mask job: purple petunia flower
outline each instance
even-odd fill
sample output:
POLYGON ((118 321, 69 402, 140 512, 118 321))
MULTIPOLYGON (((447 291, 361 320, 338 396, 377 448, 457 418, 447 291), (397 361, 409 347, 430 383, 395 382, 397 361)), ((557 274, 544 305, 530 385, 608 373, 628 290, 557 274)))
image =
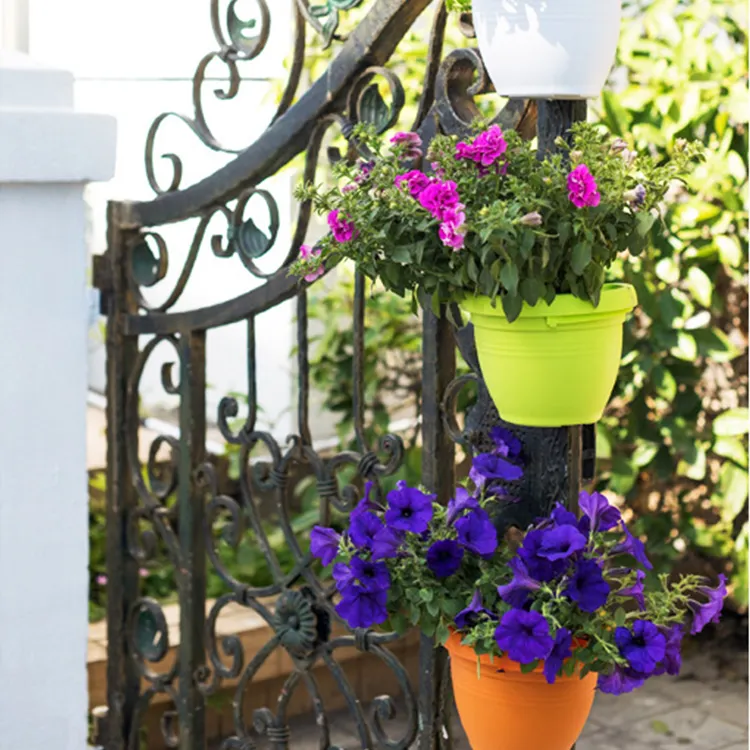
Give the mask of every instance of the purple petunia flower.
POLYGON ((496 615, 492 612, 484 608, 480 591, 476 590, 468 607, 458 613, 454 620, 456 627, 460 630, 473 626, 479 619, 481 615, 485 615, 491 619, 497 619, 496 615))
POLYGON ((576 515, 565 508, 562 504, 557 502, 550 515, 553 522, 558 526, 570 526, 578 528, 579 526, 579 520, 576 515))
POLYGON ((543 670, 544 676, 549 684, 554 684, 557 677, 566 659, 570 657, 572 653, 572 635, 570 631, 564 627, 558 629, 555 636, 554 644, 550 653, 545 659, 543 670))
POLYGON ((653 567, 646 554, 643 542, 632 534, 624 523, 621 524, 625 536, 625 540, 614 547, 612 550, 613 555, 624 554, 631 555, 641 565, 650 571, 653 567))
POLYGON ((433 502, 437 496, 424 493, 417 489, 408 487, 404 481, 398 481, 396 489, 389 492, 387 497, 388 505, 385 515, 386 524, 393 530, 404 531, 420 534, 426 531, 433 516, 433 502))
POLYGON ((322 564, 327 567, 338 555, 340 539, 340 535, 331 528, 323 527, 315 525, 310 533, 310 550, 312 555, 321 560, 322 564))
POLYGON ((428 186, 423 189, 418 198, 420 205, 436 218, 442 221, 444 213, 449 209, 456 207, 460 202, 455 181, 432 181, 428 186))
POLYGON ((707 597, 708 601, 703 604, 690 600, 689 605, 695 614, 690 633, 695 635, 701 632, 710 622, 718 623, 722 612, 723 602, 727 595, 726 582, 726 576, 722 573, 719 577, 719 584, 717 588, 700 587, 696 590, 707 597))
POLYGON ((336 563, 333 567, 332 572, 332 576, 336 584, 337 589, 341 591, 348 586, 354 583, 355 578, 350 566, 344 563, 336 563))
POLYGON ((618 508, 610 504, 609 500, 603 494, 596 492, 590 494, 582 490, 579 495, 579 506, 584 514, 590 519, 591 528, 595 531, 607 531, 615 527, 621 520, 621 514, 618 508))
POLYGON ((424 189, 429 185, 431 181, 424 173, 419 170, 412 170, 403 174, 397 176, 394 181, 395 185, 400 188, 402 184, 406 183, 408 190, 412 197, 417 198, 424 189))
POLYGON ((328 215, 327 222, 335 240, 340 243, 345 243, 350 241, 356 237, 358 233, 354 224, 342 215, 339 209, 334 209, 328 215))
POLYGON ((374 485, 372 481, 366 481, 364 488, 364 493, 362 498, 351 512, 350 515, 350 519, 359 514, 372 511, 383 510, 380 506, 371 496, 372 489, 374 485))
POLYGON ((581 610, 585 612, 594 612, 606 603, 610 590, 610 586, 604 578, 599 564, 595 560, 582 559, 577 562, 575 570, 565 590, 565 594, 572 600, 576 602, 581 610))
POLYGON ((551 561, 537 554, 541 547, 544 531, 539 529, 534 529, 526 533, 523 544, 518 553, 524 562, 529 573, 535 580, 542 582, 548 582, 562 575, 569 565, 568 560, 551 561))
POLYGON ((678 675, 681 669, 681 644, 684 633, 682 625, 676 624, 669 628, 663 626, 659 628, 666 640, 665 651, 665 655, 661 663, 653 673, 654 677, 666 673, 673 676, 678 675))
POLYGON ((448 539, 434 542, 428 550, 426 557, 427 564, 431 571, 439 578, 446 578, 454 574, 460 567, 464 555, 464 551, 456 541, 448 539))
POLYGON ((472 462, 472 470, 486 479, 500 479, 508 481, 514 481, 523 477, 523 469, 507 460, 501 456, 490 453, 485 453, 476 455, 472 462))
POLYGON ((636 580, 631 586, 621 589, 617 592, 618 596, 628 596, 634 598, 641 610, 646 610, 646 605, 644 595, 644 589, 645 573, 640 570, 636 570, 636 580))
POLYGON ((376 591, 390 588, 390 576, 386 563, 364 560, 356 556, 352 558, 349 566, 353 580, 357 581, 361 587, 368 591, 376 591))
POLYGON ((508 564, 514 576, 510 583, 498 587, 497 592, 501 599, 515 608, 519 609, 524 608, 528 599, 529 592, 540 589, 540 582, 534 579, 530 574, 522 558, 516 556, 510 560, 508 564))
POLYGON ((499 649, 507 654, 513 660, 526 665, 538 659, 545 659, 551 652, 554 642, 549 633, 549 625, 546 619, 538 612, 513 609, 504 614, 495 632, 495 640, 499 649))
POLYGON ((642 686, 645 681, 646 677, 632 670, 616 666, 612 674, 609 675, 599 674, 597 686, 601 692, 616 695, 620 695, 628 693, 642 686))
POLYGON ((646 196, 647 194, 646 189, 642 184, 638 184, 635 188, 625 191, 623 197, 626 203, 628 203, 631 208, 636 209, 641 207, 645 202, 646 196))
POLYGON ((370 548, 371 554, 371 560, 376 561, 398 557, 403 540, 403 536, 386 527, 383 527, 374 534, 370 548))
POLYGON ((387 590, 368 591, 364 587, 352 584, 343 589, 341 601, 336 605, 336 611, 352 629, 361 628, 368 628, 385 622, 388 616, 386 608, 388 594, 387 590))
POLYGON ((501 456, 516 458, 520 456, 523 448, 521 441, 509 430, 500 426, 495 426, 490 431, 489 435, 496 447, 495 451, 501 456))
POLYGON ((483 509, 476 509, 455 521, 455 526, 458 536, 459 543, 468 550, 482 557, 490 557, 496 550, 498 545, 497 532, 489 517, 483 509))
POLYGON ((456 488, 455 498, 448 501, 446 523, 451 526, 459 516, 465 511, 479 508, 479 501, 469 493, 467 489, 460 486, 456 488))
POLYGON ((586 546, 586 538, 574 526, 564 525, 544 531, 537 555, 552 561, 567 559, 586 546))
POLYGON ((579 164, 568 175, 567 183, 569 200, 578 208, 591 207, 595 207, 599 205, 601 197, 598 191, 596 182, 588 167, 584 164, 579 164))
POLYGON ((349 534, 350 539, 357 548, 364 549, 371 549, 377 533, 383 529, 383 524, 379 517, 374 513, 370 511, 365 511, 352 514, 350 517, 349 534))
POLYGON ((371 160, 369 161, 360 161, 358 174, 354 178, 356 183, 361 185, 368 180, 375 166, 375 160, 371 160))
POLYGON ((616 627, 614 634, 614 640, 622 656, 627 659, 632 669, 646 677, 652 674, 658 665, 664 658, 666 650, 666 637, 653 622, 646 620, 635 620, 633 624, 632 631, 626 627, 616 627))

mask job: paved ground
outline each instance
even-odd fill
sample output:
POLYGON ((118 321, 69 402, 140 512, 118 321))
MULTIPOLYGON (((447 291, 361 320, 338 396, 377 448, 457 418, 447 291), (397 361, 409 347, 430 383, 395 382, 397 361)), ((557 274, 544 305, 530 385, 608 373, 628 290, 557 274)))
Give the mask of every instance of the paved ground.
MULTIPOLYGON (((654 679, 640 690, 626 696, 616 697, 599 694, 585 732, 575 750, 748 750, 748 704, 747 653, 737 653, 729 658, 717 659, 715 654, 698 654, 687 659, 679 678, 662 677, 654 679)), ((293 726, 291 747, 295 750, 320 750, 319 735, 311 720, 293 726)), ((332 717, 332 742, 345 750, 354 750, 361 747, 346 716, 332 717)), ((471 750, 457 726, 455 750, 471 750)), ((399 721, 387 723, 393 740, 399 737, 399 721)))

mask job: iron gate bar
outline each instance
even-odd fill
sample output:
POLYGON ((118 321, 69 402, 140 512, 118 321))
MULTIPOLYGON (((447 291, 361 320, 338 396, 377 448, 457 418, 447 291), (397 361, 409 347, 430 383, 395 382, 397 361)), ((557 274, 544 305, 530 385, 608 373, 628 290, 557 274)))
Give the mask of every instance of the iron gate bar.
MULTIPOLYGON (((396 635, 363 630, 330 640, 333 590, 317 579, 293 532, 287 510, 289 466, 294 462, 308 463, 317 481, 322 522, 327 523, 332 508, 348 512, 359 498, 353 485, 341 487, 337 474, 345 466, 355 466, 360 477, 375 481, 396 471, 404 456, 397 436, 382 436, 378 452, 366 443, 363 363, 366 314, 364 278, 357 273, 354 296, 354 423, 358 449, 324 459, 313 449, 309 418, 310 380, 307 285, 289 276, 286 269, 307 233, 311 206, 302 204, 289 253, 276 272, 263 273, 242 249, 245 206, 254 194, 264 199, 272 220, 278 209, 272 196, 257 186, 306 149, 305 180, 314 180, 325 133, 334 126, 347 136, 360 117, 361 91, 380 75, 391 89, 392 103, 382 128, 395 120, 403 103, 401 83, 384 65, 430 0, 377 0, 320 79, 292 105, 304 62, 306 22, 329 42, 335 37, 340 11, 360 4, 360 0, 322 6, 322 21, 310 11, 308 0, 291 0, 295 22, 294 57, 281 102, 266 132, 229 164, 191 187, 180 190, 182 164, 177 154, 165 154, 174 172, 168 189, 149 202, 115 202, 108 207, 108 252, 95 261, 95 276, 107 322, 107 419, 108 705, 105 750, 138 750, 142 718, 155 694, 164 693, 173 703, 161 726, 166 744, 184 750, 206 750, 205 701, 228 679, 239 680, 234 695, 234 731, 222 750, 256 750, 256 739, 264 736, 275 750, 289 750, 288 702, 299 685, 309 692, 320 731, 320 748, 332 750, 328 720, 312 667, 326 664, 346 701, 362 748, 449 750, 452 705, 447 653, 425 637, 421 639, 419 677, 415 696, 403 666, 388 649, 396 635), (216 420, 225 440, 240 450, 240 500, 219 494, 214 469, 205 456, 205 343, 207 330, 242 321, 247 325, 247 414, 241 429, 233 432, 228 421, 240 412, 235 398, 222 398, 216 420), (295 296, 297 305, 298 431, 285 449, 268 433, 257 430, 256 317, 295 296), (188 282, 210 221, 219 213, 227 221, 227 238, 211 237, 211 249, 218 258, 239 257, 247 271, 264 283, 232 300, 185 312, 171 312, 188 282), (172 347, 179 365, 179 382, 173 382, 169 366, 161 371, 164 391, 179 397, 180 439, 160 434, 152 444, 146 467, 138 462, 138 405, 140 377, 153 350, 162 344, 172 347), (391 697, 376 699, 369 720, 336 658, 337 649, 352 646, 384 660, 406 695, 408 727, 398 738, 389 737, 384 722, 395 710, 391 697), (138 596, 138 570, 159 536, 174 567, 180 603, 180 642, 177 661, 168 671, 154 671, 168 651, 168 630, 160 604, 138 596), (222 539, 237 544, 248 524, 273 576, 273 584, 255 590, 232 578, 217 554, 214 523, 223 514, 222 539), (192 218, 200 219, 178 281, 161 306, 148 309, 140 289, 163 281, 170 249, 157 231, 160 226, 192 218), (275 713, 267 707, 246 718, 242 701, 258 669, 276 648, 285 648, 295 667, 281 691, 275 713), (271 640, 247 661, 237 636, 217 636, 217 616, 231 601, 255 611, 275 632, 271 640), (295 563, 283 572, 256 511, 255 487, 273 493, 278 520, 295 563), (205 617, 206 558, 228 588, 205 617), (148 238, 157 249, 148 277, 138 279, 132 266, 136 252, 149 264, 148 238), (250 451, 262 442, 271 456, 265 472, 248 466, 250 451), (171 452, 166 477, 156 471, 156 455, 163 446, 171 452), (269 595, 277 598, 272 608, 264 602, 269 595), (176 492, 176 505, 168 504, 169 493, 176 492)), ((482 382, 471 325, 456 329, 444 309, 436 317, 427 303, 423 315, 422 480, 445 503, 455 487, 455 443, 473 452, 487 446, 489 429, 501 423, 522 439, 527 466, 518 504, 507 506, 497 518, 497 526, 525 525, 562 497, 574 508, 582 481, 593 474, 594 427, 528 428, 502 422, 482 382), (470 378, 456 378, 456 347, 473 369, 479 398, 459 429, 454 412, 455 396, 470 378)), ((474 97, 494 91, 478 52, 469 48, 442 54, 448 15, 441 1, 432 20, 424 82, 414 128, 427 144, 438 131, 466 135, 479 111, 474 97)), ((205 120, 201 98, 207 63, 218 57, 228 68, 229 84, 218 98, 232 98, 241 84, 236 64, 258 56, 267 42, 270 16, 267 0, 255 0, 260 27, 252 38, 239 32, 254 25, 235 16, 233 2, 227 9, 229 37, 221 29, 218 0, 209 0, 212 25, 219 49, 203 58, 194 77, 194 118, 179 117, 209 149, 223 150, 205 120)), ((587 114, 585 102, 510 100, 494 119, 505 129, 515 128, 527 139, 538 134, 540 155, 554 149, 554 140, 587 114)), ((153 164, 156 134, 169 113, 155 119, 146 142, 147 175, 158 194, 153 164)), ((255 248, 262 256, 276 240, 274 228, 255 248)), ((463 15, 461 29, 471 39, 470 17, 463 15)))

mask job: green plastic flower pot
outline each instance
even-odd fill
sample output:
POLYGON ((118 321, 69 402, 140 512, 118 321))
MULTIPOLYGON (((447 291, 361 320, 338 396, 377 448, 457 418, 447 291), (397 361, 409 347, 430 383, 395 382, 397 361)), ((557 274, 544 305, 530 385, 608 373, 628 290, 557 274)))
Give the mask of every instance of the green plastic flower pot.
POLYGON ((479 361, 487 387, 502 419, 515 424, 540 427, 554 427, 593 423, 601 418, 615 384, 622 352, 623 322, 638 301, 634 287, 626 284, 606 284, 603 289, 598 307, 568 294, 557 296, 550 306, 542 300, 532 307, 525 304, 518 318, 512 324, 508 322, 499 303, 494 308, 487 296, 465 299, 459 304, 473 322, 479 361))

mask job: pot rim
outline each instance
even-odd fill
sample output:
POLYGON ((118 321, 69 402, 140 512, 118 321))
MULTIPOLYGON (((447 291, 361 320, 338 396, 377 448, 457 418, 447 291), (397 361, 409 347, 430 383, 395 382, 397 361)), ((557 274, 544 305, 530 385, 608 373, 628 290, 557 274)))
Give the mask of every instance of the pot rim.
MULTIPOLYGON (((627 312, 633 309, 637 303, 637 296, 634 286, 624 283, 608 283, 603 286, 599 305, 595 308, 590 301, 580 299, 571 294, 558 294, 550 306, 542 299, 533 307, 524 302, 519 318, 526 318, 585 316, 594 317, 600 315, 619 312, 627 312)), ((471 315, 480 315, 492 317, 505 317, 502 307, 497 300, 494 306, 488 296, 467 297, 459 302, 460 308, 471 315)))

